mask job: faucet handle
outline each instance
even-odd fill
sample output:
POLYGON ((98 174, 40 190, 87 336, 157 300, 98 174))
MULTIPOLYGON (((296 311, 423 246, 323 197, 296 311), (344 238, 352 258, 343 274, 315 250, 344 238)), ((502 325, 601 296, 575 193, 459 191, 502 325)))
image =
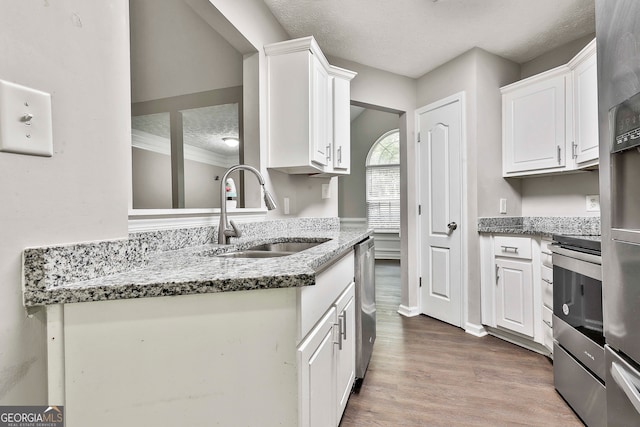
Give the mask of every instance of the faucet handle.
POLYGON ((229 220, 229 223, 232 228, 232 230, 226 229, 228 230, 224 230, 224 235, 228 237, 241 237, 242 233, 233 220, 229 220))

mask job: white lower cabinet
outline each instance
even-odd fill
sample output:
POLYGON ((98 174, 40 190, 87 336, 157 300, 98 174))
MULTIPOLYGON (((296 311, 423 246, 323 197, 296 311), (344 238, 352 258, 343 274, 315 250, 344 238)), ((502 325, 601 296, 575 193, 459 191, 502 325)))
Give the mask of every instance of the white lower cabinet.
POLYGON ((540 239, 536 237, 513 235, 489 235, 485 234, 480 236, 481 252, 481 299, 482 321, 490 333, 543 354, 549 354, 545 347, 545 333, 542 315, 542 294, 540 266, 541 258, 540 239))
POLYGON ((337 426, 352 388, 355 370, 354 253, 350 251, 316 274, 316 284, 311 286, 106 301, 49 306, 47 310, 48 334, 56 338, 48 357, 49 403, 65 406, 65 426, 70 427, 97 427, 153 425, 158 426, 182 425, 197 426, 223 425, 280 426, 337 426))
POLYGON ((497 278, 497 285, 495 302, 496 318, 496 325, 533 338, 534 333, 533 316, 533 301, 532 268, 530 261, 521 261, 497 259, 495 262, 497 278))
POLYGON ((298 347, 298 357, 300 369, 301 399, 301 418, 300 427, 310 427, 337 426, 342 416, 355 379, 355 345, 354 334, 355 322, 354 299, 354 286, 352 283, 298 347))

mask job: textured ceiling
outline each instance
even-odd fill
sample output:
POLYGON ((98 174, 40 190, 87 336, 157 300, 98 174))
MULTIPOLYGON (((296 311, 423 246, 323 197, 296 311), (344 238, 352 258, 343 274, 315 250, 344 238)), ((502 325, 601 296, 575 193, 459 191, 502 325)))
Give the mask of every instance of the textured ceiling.
POLYGON ((474 47, 478 47, 518 63, 523 63, 566 43, 595 32, 594 0, 264 0, 276 18, 292 38, 314 35, 324 53, 402 75, 417 78, 474 47))
MULTIPOLYGON (((233 103, 199 108, 182 111, 183 117, 183 143, 228 156, 239 152, 239 147, 229 147, 221 138, 228 137, 238 138, 239 134, 238 117, 238 104, 233 103)), ((132 117, 132 128, 170 140, 169 112, 142 116, 132 117)))

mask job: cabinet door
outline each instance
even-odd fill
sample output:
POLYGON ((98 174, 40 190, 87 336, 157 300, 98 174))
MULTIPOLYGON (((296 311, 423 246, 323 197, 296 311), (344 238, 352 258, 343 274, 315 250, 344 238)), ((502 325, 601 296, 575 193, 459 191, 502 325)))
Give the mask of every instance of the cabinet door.
POLYGON ((316 427, 336 426, 336 413, 335 408, 336 394, 334 360, 334 323, 336 323, 336 310, 333 306, 325 315, 298 348, 298 358, 300 370, 300 427, 316 427))
POLYGON ((577 66, 573 72, 574 98, 574 119, 575 127, 574 131, 575 139, 572 146, 572 153, 576 162, 578 167, 583 163, 599 158, 598 109, 597 82, 597 66, 595 50, 593 55, 577 66))
POLYGON ((333 170, 349 173, 350 164, 350 81, 340 77, 333 77, 333 142, 334 146, 333 161, 333 170))
POLYGON ((336 358, 337 415, 336 424, 338 424, 346 407, 355 379, 355 305, 354 284, 352 283, 348 288, 336 302, 336 307, 338 315, 339 333, 338 341, 340 341, 342 345, 335 346, 336 358))
POLYGON ((561 74, 518 88, 504 94, 503 101, 504 134, 503 149, 503 176, 516 176, 520 172, 563 168, 565 164, 565 74, 561 74))
POLYGON ((325 166, 329 164, 332 149, 331 142, 331 87, 328 72, 321 62, 313 55, 311 55, 312 66, 311 69, 312 76, 311 105, 312 109, 311 114, 311 137, 312 141, 311 152, 311 161, 320 165, 325 166))
POLYGON ((530 337, 534 336, 533 307, 532 266, 529 262, 510 260, 496 259, 497 282, 496 303, 496 325, 517 332, 530 337))

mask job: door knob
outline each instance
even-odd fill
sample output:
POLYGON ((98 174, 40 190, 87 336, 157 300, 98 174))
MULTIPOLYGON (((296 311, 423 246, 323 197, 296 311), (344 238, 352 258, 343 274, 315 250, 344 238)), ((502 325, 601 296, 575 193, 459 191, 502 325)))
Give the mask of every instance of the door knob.
POLYGON ((455 222, 450 222, 447 226, 449 229, 449 231, 453 231, 457 229, 457 223, 455 222))

